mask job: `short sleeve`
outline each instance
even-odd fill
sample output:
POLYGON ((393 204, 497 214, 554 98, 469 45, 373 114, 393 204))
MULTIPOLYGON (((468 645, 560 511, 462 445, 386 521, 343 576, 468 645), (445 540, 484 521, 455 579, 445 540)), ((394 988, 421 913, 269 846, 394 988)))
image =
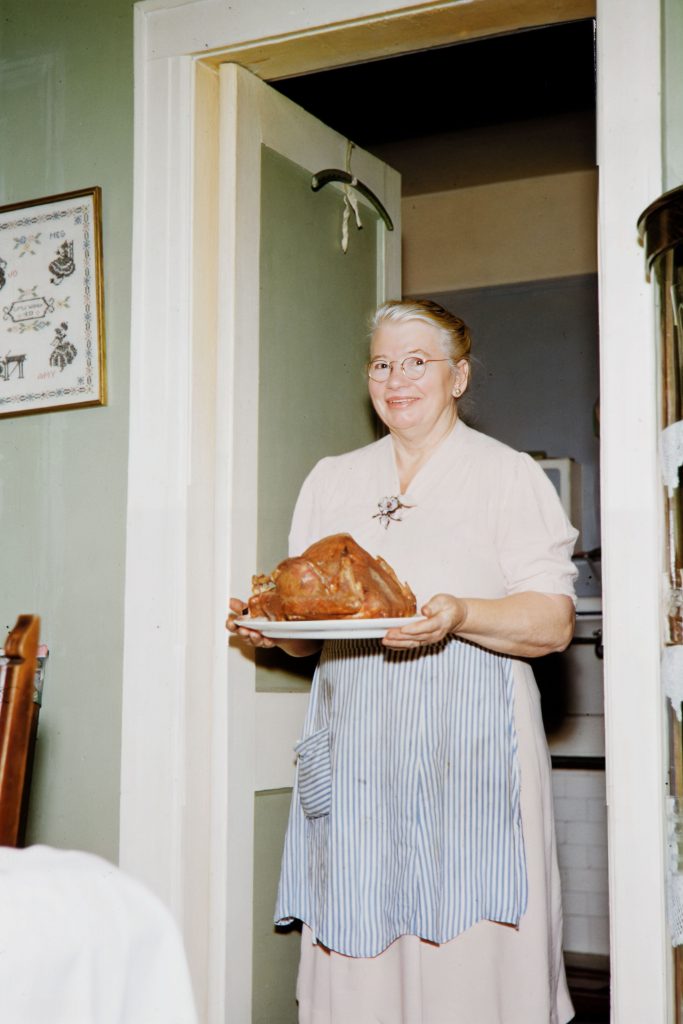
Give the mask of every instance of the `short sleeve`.
POLYGON ((519 453, 510 470, 502 496, 498 526, 499 557, 508 595, 532 591, 564 595, 575 599, 574 584, 578 571, 571 558, 578 534, 567 518, 556 491, 544 472, 528 455, 519 453))

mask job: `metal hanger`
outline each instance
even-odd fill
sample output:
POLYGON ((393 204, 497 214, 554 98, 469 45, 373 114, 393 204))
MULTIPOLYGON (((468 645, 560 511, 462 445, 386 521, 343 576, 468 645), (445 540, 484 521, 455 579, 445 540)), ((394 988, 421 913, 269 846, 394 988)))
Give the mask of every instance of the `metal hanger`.
POLYGON ((370 188, 356 178, 349 172, 340 169, 328 168, 320 171, 313 175, 311 181, 311 188, 315 193, 328 184, 335 182, 339 182, 352 187, 358 191, 376 210, 389 230, 394 230, 392 219, 381 201, 370 188))

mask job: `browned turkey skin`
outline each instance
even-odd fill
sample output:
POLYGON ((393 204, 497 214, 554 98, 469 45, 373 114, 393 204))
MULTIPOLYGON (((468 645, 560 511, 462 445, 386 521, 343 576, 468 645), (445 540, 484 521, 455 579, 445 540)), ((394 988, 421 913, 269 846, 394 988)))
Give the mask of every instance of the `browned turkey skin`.
POLYGON ((277 620, 310 620, 352 618, 359 619, 412 616, 416 612, 416 599, 407 584, 401 584, 393 570, 381 557, 374 558, 348 534, 342 533, 326 537, 310 546, 301 556, 286 559, 269 575, 254 576, 252 580, 253 595, 248 601, 250 616, 277 620))

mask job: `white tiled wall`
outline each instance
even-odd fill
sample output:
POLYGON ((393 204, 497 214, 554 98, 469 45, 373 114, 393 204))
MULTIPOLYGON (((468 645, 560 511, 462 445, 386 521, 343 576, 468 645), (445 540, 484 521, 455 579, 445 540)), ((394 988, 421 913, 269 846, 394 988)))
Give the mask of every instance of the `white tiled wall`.
POLYGON ((586 953, 609 954, 607 854, 607 834, 604 771, 553 770, 553 787, 559 863, 562 882, 564 918, 564 946, 567 951, 586 953))

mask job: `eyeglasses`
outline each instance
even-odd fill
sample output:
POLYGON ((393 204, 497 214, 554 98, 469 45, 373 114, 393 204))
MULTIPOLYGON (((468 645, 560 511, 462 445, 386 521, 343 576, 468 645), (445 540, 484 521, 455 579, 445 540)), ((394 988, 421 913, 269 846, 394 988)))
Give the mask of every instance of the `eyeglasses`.
MULTIPOLYGON (((419 380, 424 376, 428 364, 433 362, 450 361, 446 358, 440 359, 427 359, 423 357, 411 355, 406 357, 399 363, 402 372, 409 380, 419 380)), ((369 378, 376 382, 386 382, 390 377, 395 361, 388 361, 378 357, 367 364, 367 371, 369 378)))

